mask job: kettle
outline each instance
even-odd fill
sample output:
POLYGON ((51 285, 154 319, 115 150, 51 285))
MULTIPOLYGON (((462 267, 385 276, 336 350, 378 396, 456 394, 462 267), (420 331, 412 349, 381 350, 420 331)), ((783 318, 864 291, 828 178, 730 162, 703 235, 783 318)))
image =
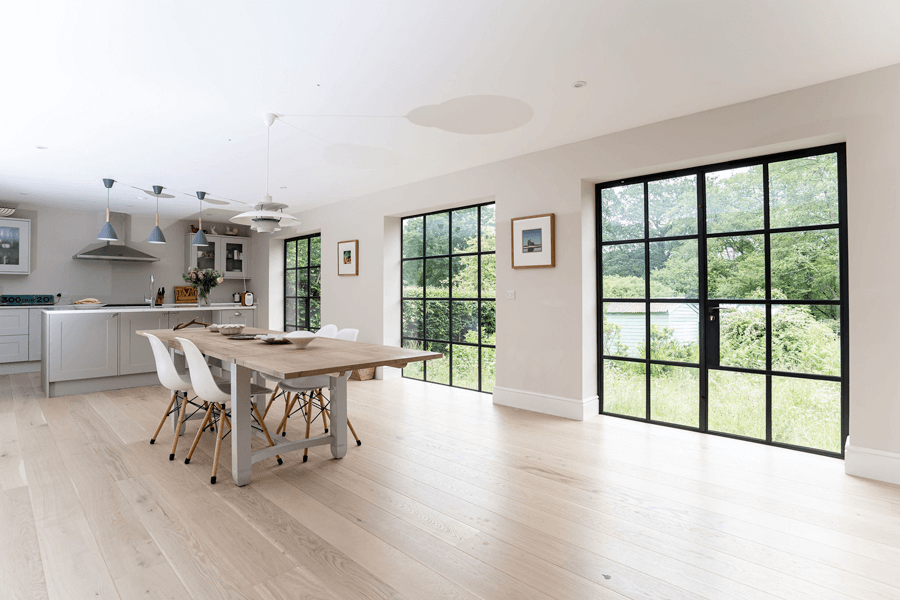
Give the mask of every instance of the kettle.
POLYGON ((242 299, 242 295, 240 292, 237 292, 233 293, 233 302, 236 303, 240 303, 242 299))

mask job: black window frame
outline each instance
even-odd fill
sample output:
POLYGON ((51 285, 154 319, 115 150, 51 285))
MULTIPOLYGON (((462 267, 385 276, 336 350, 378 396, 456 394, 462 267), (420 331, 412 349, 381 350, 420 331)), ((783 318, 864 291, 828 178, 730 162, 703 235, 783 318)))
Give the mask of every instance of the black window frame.
POLYGON ((425 348, 432 343, 446 345, 448 349, 449 370, 448 383, 428 380, 428 361, 422 362, 423 368, 422 378, 406 376, 406 369, 402 369, 402 377, 433 384, 489 394, 493 391, 484 391, 482 352, 484 348, 493 349, 496 354, 496 344, 483 344, 482 319, 482 307, 485 302, 493 302, 495 309, 495 332, 496 330, 496 307, 497 301, 496 284, 493 297, 484 297, 481 290, 482 274, 482 256, 491 255, 495 256, 495 274, 496 272, 496 210, 495 214, 495 229, 494 250, 482 250, 482 208, 486 206, 496 206, 495 201, 491 201, 407 216, 401 219, 400 257, 401 261, 400 294, 401 315, 400 323, 401 345, 405 346, 407 342, 419 342, 425 348), (448 296, 444 298, 426 297, 424 285, 422 298, 404 296, 403 274, 403 264, 412 261, 422 261, 424 283, 426 260, 447 258, 450 275, 448 283, 448 296), (453 301, 476 301, 478 305, 478 315, 479 343, 473 344, 452 340, 453 316, 453 301), (453 252, 453 227, 452 216, 454 212, 474 208, 478 208, 477 227, 478 252, 453 252), (452 349, 455 344, 478 348, 478 389, 453 385, 453 362, 452 349), (478 297, 474 298, 453 297, 453 258, 477 256, 478 274, 478 297), (450 330, 449 340, 436 340, 427 337, 427 319, 426 300, 447 300, 449 307, 448 326, 450 330), (448 237, 448 254, 434 255, 427 255, 427 217, 447 213, 449 226, 448 237), (422 256, 404 258, 404 222, 422 217, 422 256), (404 336, 403 326, 406 301, 422 301, 422 338, 404 336))
POLYGON ((692 431, 843 459, 849 434, 849 302, 846 143, 839 143, 706 165, 599 183, 595 185, 595 214, 597 301, 597 347, 598 367, 597 380, 600 413, 604 415, 692 431), (650 356, 639 358, 605 355, 603 345, 603 321, 602 308, 605 302, 647 302, 645 335, 649 335, 651 298, 653 303, 668 302, 697 303, 700 315, 699 364, 681 363, 653 360, 650 356), (652 298, 650 294, 650 253, 645 251, 645 297, 637 299, 603 298, 602 252, 604 248, 620 244, 673 241, 689 238, 698 240, 698 299, 669 300, 652 298), (801 304, 830 305, 838 306, 840 323, 841 375, 834 376, 787 372, 772 369, 772 346, 771 313, 773 305, 797 305, 801 304), (771 298, 771 247, 769 240, 771 234, 796 232, 835 229, 839 237, 839 300, 775 300, 771 298), (790 227, 771 227, 769 211, 769 164, 783 161, 833 153, 837 155, 838 189, 838 222, 834 224, 790 227), (772 441, 772 376, 803 378, 840 383, 841 429, 840 452, 772 441), (707 237, 736 234, 765 236, 765 269, 766 299, 748 300, 709 299, 707 276, 707 237), (708 307, 727 303, 756 304, 764 306, 767 314, 766 369, 748 369, 709 364, 705 318, 711 312, 708 307), (764 224, 762 229, 719 234, 706 232, 705 177, 707 173, 758 165, 763 166, 764 224), (732 371, 766 375, 766 439, 761 439, 708 430, 708 374, 710 370, 732 371), (666 237, 649 237, 648 184, 656 181, 692 175, 697 175, 697 234, 666 237), (651 365, 665 365, 685 367, 699 367, 700 389, 699 427, 653 420, 651 409, 651 365), (601 192, 605 189, 634 184, 644 184, 644 232, 641 238, 603 242, 601 192), (647 380, 645 417, 640 417, 604 412, 604 360, 611 360, 644 363, 647 380))
MULTIPOLYGON (((311 331, 321 327, 321 283, 318 285, 319 291, 318 297, 312 294, 313 289, 311 275, 312 269, 318 269, 319 282, 321 282, 321 257, 322 253, 321 242, 321 233, 313 233, 284 240, 284 292, 283 297, 284 331, 303 330, 311 331), (288 285, 287 281, 289 270, 297 273, 306 270, 307 280, 307 296, 295 295, 289 297, 287 293, 288 285), (307 245, 307 265, 302 267, 297 266, 293 267, 288 267, 288 245, 295 242, 299 244, 303 240, 307 245), (288 299, 294 299, 297 306, 302 300, 305 304, 305 319, 303 323, 288 321, 288 299), (320 250, 319 255, 320 260, 318 266, 310 263, 312 240, 318 237, 320 250), (311 313, 310 306, 313 300, 319 300, 319 323, 314 325, 311 322, 311 313)), ((297 287, 295 282, 295 292, 297 287)))

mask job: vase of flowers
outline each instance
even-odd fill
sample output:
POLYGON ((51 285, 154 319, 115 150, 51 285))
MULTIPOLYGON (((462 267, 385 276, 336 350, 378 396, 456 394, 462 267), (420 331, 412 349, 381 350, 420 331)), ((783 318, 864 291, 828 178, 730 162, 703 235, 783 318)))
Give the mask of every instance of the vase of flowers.
POLYGON ((209 291, 225 280, 218 272, 213 269, 206 269, 202 270, 192 266, 187 273, 183 275, 184 281, 188 283, 198 291, 198 304, 204 306, 209 306, 209 291))

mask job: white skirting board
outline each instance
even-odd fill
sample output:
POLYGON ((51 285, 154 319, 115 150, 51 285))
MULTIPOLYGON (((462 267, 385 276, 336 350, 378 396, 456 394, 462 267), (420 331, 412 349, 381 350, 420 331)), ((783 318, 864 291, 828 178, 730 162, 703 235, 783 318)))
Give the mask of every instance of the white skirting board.
POLYGON ((849 437, 845 447, 845 474, 857 476, 900 485, 900 454, 851 445, 849 437))
POLYGON ((583 399, 575 399, 536 393, 527 391, 495 386, 493 390, 493 403, 506 406, 577 420, 584 420, 599 415, 599 399, 596 395, 583 399))

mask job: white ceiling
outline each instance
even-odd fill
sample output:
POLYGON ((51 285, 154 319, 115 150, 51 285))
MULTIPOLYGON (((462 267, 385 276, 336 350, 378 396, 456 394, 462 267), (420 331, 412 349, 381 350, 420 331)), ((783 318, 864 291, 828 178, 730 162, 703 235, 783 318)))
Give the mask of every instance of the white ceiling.
MULTIPOLYGON (((112 190, 113 211, 154 212, 154 201, 123 183, 146 188, 156 184, 190 193, 196 190, 253 204, 264 194, 266 129, 260 113, 316 115, 375 115, 379 118, 285 117, 271 128, 271 194, 293 212, 439 175, 644 124, 801 87, 900 62, 900 3, 895 0, 643 0, 518 0, 303 2, 66 1, 4 2, 0 16, 0 201, 91 209, 105 208, 104 176, 121 181, 112 190), (443 108, 414 109, 471 96, 504 96, 518 101, 511 104, 527 123, 510 131, 480 135, 415 125, 443 108), (571 86, 578 79, 589 84, 578 90, 571 86)), ((197 213, 198 201, 179 194, 161 201, 161 213, 184 218, 197 213)), ((454 129, 465 132, 468 116, 456 114, 454 129)), ((444 106, 466 108, 466 100, 444 106)))

